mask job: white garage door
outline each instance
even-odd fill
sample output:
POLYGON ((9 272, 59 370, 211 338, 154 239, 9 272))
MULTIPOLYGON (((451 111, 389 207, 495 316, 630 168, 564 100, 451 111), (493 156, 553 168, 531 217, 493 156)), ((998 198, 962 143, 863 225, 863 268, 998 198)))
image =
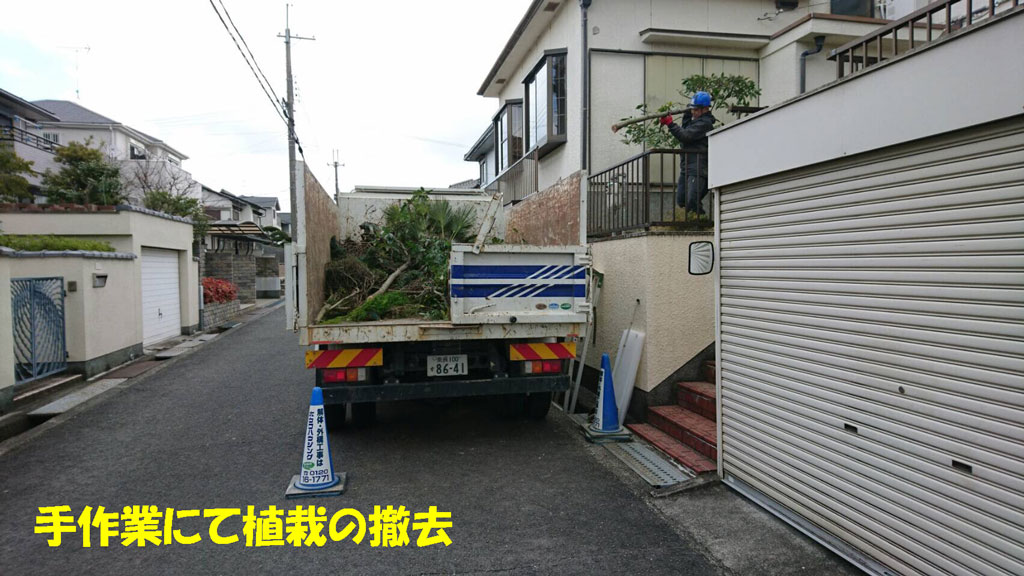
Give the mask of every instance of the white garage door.
POLYGON ((1016 120, 728 188, 720 196, 720 360, 722 469, 727 481, 779 513, 849 557, 865 556, 868 571, 914 575, 1024 575, 1024 121, 1016 120))
POLYGON ((179 282, 178 251, 142 248, 142 300, 144 345, 149 345, 181 334, 179 282))

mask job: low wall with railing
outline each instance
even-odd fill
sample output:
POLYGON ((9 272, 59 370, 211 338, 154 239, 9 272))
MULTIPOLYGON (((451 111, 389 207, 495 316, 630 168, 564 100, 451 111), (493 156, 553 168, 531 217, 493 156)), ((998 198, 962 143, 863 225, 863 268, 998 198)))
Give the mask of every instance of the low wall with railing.
POLYGON ((576 172, 543 191, 532 194, 520 202, 505 206, 506 229, 505 238, 510 243, 521 243, 544 246, 561 245, 574 245, 579 243, 580 184, 581 172, 576 172))
POLYGON ((701 171, 699 152, 679 149, 653 149, 637 155, 613 167, 590 176, 588 183, 587 225, 589 237, 596 238, 663 227, 678 229, 706 229, 713 226, 707 196, 701 206, 706 215, 702 216, 677 205, 676 197, 679 180, 701 171))

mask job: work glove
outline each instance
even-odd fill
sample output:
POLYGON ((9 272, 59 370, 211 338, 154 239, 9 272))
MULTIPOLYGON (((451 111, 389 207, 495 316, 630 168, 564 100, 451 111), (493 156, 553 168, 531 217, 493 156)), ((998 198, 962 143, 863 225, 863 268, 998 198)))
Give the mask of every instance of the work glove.
POLYGON ((662 125, 667 126, 673 123, 673 119, 671 115, 667 115, 659 119, 659 121, 662 125))

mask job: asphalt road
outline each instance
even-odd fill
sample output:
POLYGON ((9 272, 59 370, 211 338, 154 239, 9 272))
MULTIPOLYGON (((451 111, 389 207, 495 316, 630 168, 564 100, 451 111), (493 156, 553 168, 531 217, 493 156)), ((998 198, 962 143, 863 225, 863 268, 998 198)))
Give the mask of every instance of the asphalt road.
POLYGON ((279 310, 231 331, 189 355, 142 378, 0 456, 0 574, 56 573, 97 574, 243 574, 300 572, 304 574, 462 574, 473 573, 544 574, 719 574, 724 570, 693 540, 681 535, 582 444, 564 417, 553 413, 545 422, 501 420, 494 406, 480 399, 441 403, 415 402, 388 404, 378 412, 378 424, 370 430, 335 429, 329 433, 335 468, 349 472, 349 489, 341 497, 296 501, 283 498, 289 478, 297 473, 312 377, 302 366, 302 351, 293 334, 283 331, 283 310, 279 310), (417 548, 413 531, 411 547, 371 548, 368 537, 359 544, 329 541, 322 547, 245 548, 240 517, 225 520, 219 532, 241 536, 239 544, 215 545, 206 537, 210 519, 178 521, 184 533, 199 531, 203 541, 190 545, 123 547, 116 538, 109 548, 99 548, 95 529, 92 548, 82 548, 80 534, 67 534, 61 547, 47 547, 46 536, 33 533, 39 506, 69 505, 76 516, 86 505, 119 511, 128 504, 180 509, 293 507, 312 504, 326 507, 328 514, 351 507, 368 516, 374 506, 401 505, 416 513, 433 506, 452 513, 451 545, 417 548))

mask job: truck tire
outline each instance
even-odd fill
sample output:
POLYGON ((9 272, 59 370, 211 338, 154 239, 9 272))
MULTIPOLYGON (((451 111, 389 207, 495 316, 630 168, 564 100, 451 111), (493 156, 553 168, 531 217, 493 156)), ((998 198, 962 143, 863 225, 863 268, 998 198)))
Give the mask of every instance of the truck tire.
POLYGON ((328 432, 341 429, 345 426, 347 404, 328 404, 324 406, 325 418, 328 432))
POLYGON ((526 402, 526 414, 529 419, 534 420, 544 420, 549 412, 552 400, 552 392, 536 392, 528 395, 526 402))
POLYGON ((510 394, 498 396, 499 403, 498 407, 501 417, 508 419, 518 419, 522 417, 524 413, 527 399, 525 394, 510 394))
POLYGON ((368 428, 374 424, 376 416, 376 402, 362 402, 360 403, 352 403, 352 423, 355 428, 368 428))

